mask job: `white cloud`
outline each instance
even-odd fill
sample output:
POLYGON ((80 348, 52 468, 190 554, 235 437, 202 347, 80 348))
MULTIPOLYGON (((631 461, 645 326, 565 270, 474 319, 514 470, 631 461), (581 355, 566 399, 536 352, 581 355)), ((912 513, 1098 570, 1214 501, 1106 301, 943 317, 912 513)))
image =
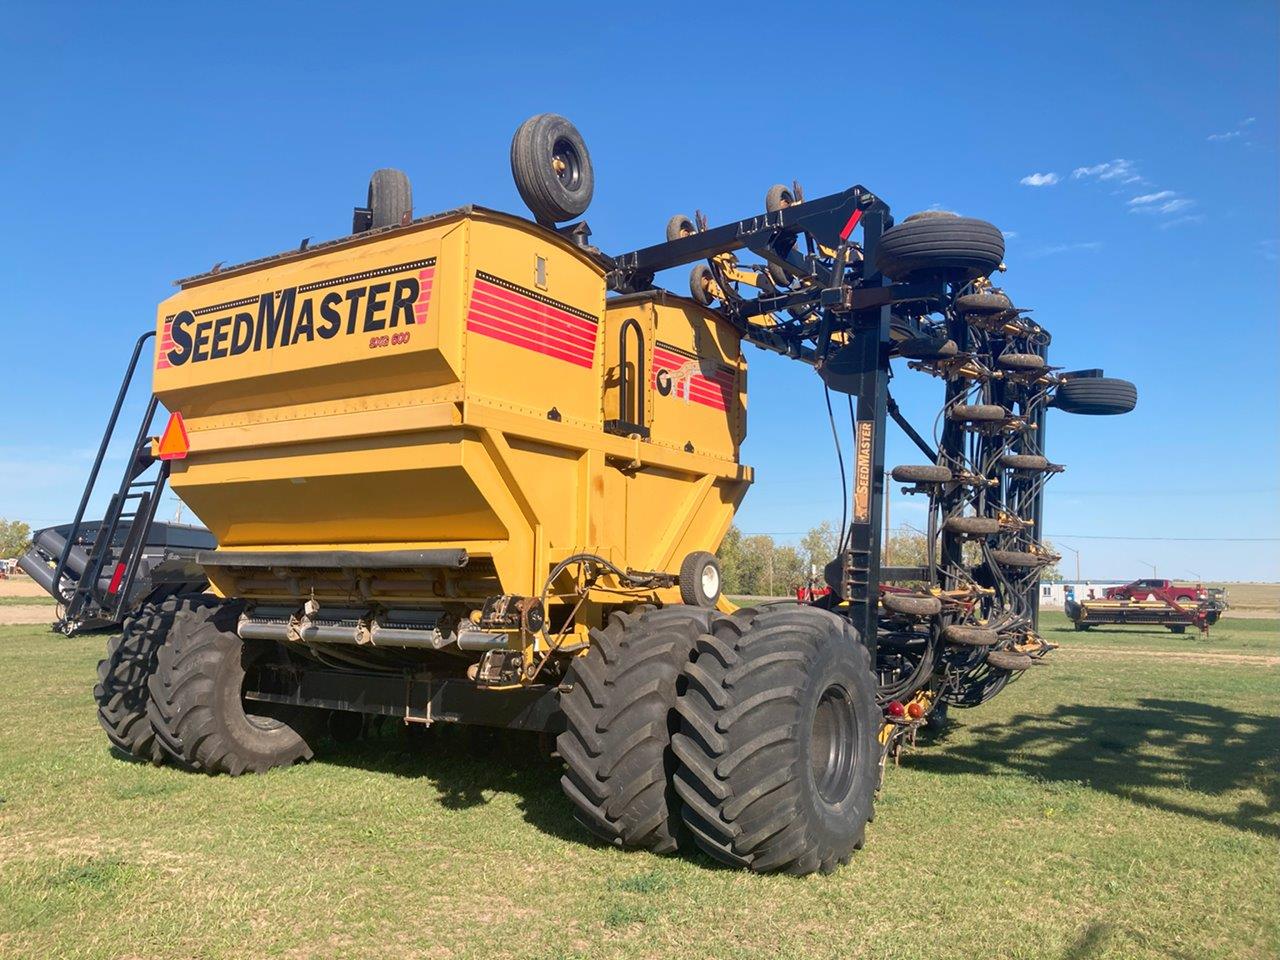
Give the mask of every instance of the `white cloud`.
POLYGON ((1160 225, 1161 229, 1168 229, 1180 225, 1204 222, 1205 217, 1202 215, 1187 215, 1170 220, 1165 222, 1160 225))
POLYGON ((1231 130, 1223 132, 1208 135, 1207 140, 1211 142, 1221 142, 1233 140, 1242 137, 1246 132, 1246 128, 1255 123, 1256 117, 1251 116, 1243 119, 1237 123, 1236 127, 1231 130))
POLYGON ((1037 172, 1025 176, 1019 181, 1022 185, 1034 187, 1049 186, 1056 184, 1060 181, 1060 176, 1056 173, 1052 172, 1042 173, 1037 172))
POLYGON ((1176 196, 1173 190, 1163 190, 1158 192, 1136 196, 1128 201, 1129 206, 1133 206, 1152 203, 1176 196))
POLYGON ((1159 201, 1168 199, 1176 194, 1169 189, 1164 189, 1157 193, 1144 193, 1139 197, 1135 197, 1129 201, 1129 206, 1138 206, 1141 204, 1155 204, 1159 201))
POLYGON ((1194 201, 1184 197, 1180 197, 1175 191, 1163 190, 1158 192, 1135 197, 1127 201, 1130 213, 1149 214, 1171 214, 1180 212, 1194 205, 1194 201))
POLYGON ((1075 168, 1072 173, 1072 179, 1093 178, 1103 181, 1121 180, 1123 182, 1134 182, 1141 179, 1137 175, 1132 161, 1124 159, 1115 160, 1085 167, 1075 168))
POLYGON ((1002 231, 1003 239, 1009 240, 1017 238, 1019 235, 1017 231, 1002 231))
POLYGON ((1081 242, 1058 244, 1040 248, 1031 252, 1029 256, 1038 258, 1067 252, 1096 250, 1102 247, 1102 243, 1098 241, 1081 242))

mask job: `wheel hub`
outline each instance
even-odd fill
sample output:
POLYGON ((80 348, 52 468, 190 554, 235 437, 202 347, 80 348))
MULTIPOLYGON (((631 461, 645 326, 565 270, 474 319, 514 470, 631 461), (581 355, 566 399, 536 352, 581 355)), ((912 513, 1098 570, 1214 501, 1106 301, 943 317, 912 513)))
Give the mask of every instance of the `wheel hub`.
POLYGON ((851 696, 841 685, 831 685, 822 694, 815 709, 809 753, 813 782, 821 799, 828 804, 835 805, 846 799, 853 783, 857 748, 857 721, 851 696))

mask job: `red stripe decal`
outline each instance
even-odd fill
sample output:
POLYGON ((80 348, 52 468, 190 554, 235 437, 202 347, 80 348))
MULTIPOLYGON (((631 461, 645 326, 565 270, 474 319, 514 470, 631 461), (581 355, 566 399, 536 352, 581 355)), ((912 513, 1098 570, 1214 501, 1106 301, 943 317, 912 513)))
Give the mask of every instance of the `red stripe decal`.
POLYGON ((480 297, 474 297, 471 308, 471 313, 482 313, 491 317, 513 323, 527 325, 541 333, 560 338, 594 350, 595 344, 594 331, 589 334, 583 331, 537 315, 531 312, 493 304, 480 297))
POLYGON ((847 240, 850 235, 857 225, 862 215, 862 208, 856 208, 841 231, 840 236, 842 240, 847 240))
POLYGON ((484 294, 508 301, 511 305, 532 310, 544 316, 550 316, 587 331, 595 332, 597 321, 572 314, 533 298, 518 294, 477 277, 474 287, 474 292, 484 294))
POLYGON ((468 330, 475 329, 485 332, 498 331, 506 337, 513 337, 529 348, 590 367, 594 353, 554 339, 545 337, 520 326, 476 315, 468 318, 468 330))
POLYGON ((473 317, 468 319, 467 330, 485 336, 519 347, 537 352, 553 358, 566 361, 587 368, 592 367, 592 356, 568 351, 560 346, 531 339, 528 334, 503 326, 499 326, 491 321, 473 317))

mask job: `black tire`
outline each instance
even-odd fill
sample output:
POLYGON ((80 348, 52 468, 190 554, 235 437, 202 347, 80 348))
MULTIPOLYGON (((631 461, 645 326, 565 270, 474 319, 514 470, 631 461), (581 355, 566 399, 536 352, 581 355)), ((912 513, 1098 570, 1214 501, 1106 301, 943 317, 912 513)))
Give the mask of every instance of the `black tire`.
POLYGON ((557 749, 567 768, 560 784, 574 806, 576 819, 594 835, 612 844, 664 853, 676 850, 680 807, 672 784, 676 763, 670 739, 678 724, 675 708, 679 679, 692 654, 694 644, 712 614, 698 609, 670 607, 636 613, 613 613, 604 629, 593 630, 590 650, 571 664, 566 682, 572 685, 560 700, 567 727, 557 738, 557 749))
POLYGON ((176 601, 171 599, 163 603, 146 603, 123 622, 122 633, 109 639, 105 658, 99 663, 94 693, 99 721, 114 746, 138 759, 157 764, 164 762, 167 755, 157 740, 147 712, 150 697, 148 682, 156 667, 157 652, 164 643, 177 607, 176 601))
POLYGON ((769 278, 775 285, 779 289, 788 289, 791 284, 791 277, 783 267, 775 263, 770 262, 766 268, 766 272, 769 278))
POLYGON ((941 601, 936 597, 924 597, 892 593, 886 593, 881 596, 881 602, 885 609, 893 613, 909 616, 927 617, 936 615, 941 612, 941 601))
POLYGON ((149 716, 163 746, 179 764, 211 774, 257 772, 308 760, 314 755, 305 738, 312 717, 308 711, 274 708, 248 713, 240 696, 246 672, 261 658, 275 654, 276 648, 269 644, 246 645, 235 633, 241 605, 233 601, 205 607, 181 602, 166 641, 157 654, 157 668, 150 680, 149 716))
POLYGON ((1034 662, 1030 656, 1012 651, 1001 650, 999 651, 993 650, 988 652, 986 659, 987 664, 992 668, 1014 672, 1030 668, 1034 662))
POLYGON ((1137 398, 1136 386, 1127 380, 1099 377, 1064 381, 1059 387, 1050 405, 1065 412, 1081 415, 1118 415, 1127 413, 1135 409, 1137 398))
POLYGON ((991 550, 990 555, 992 560, 999 565, 1014 568, 1033 568, 1046 565, 1052 562, 1052 558, 1046 555, 1022 551, 1008 550, 991 550))
POLYGON ((988 315, 1006 312, 1014 309, 1010 299, 1002 292, 989 290, 960 296, 954 300, 954 307, 957 312, 963 315, 973 314, 988 315))
POLYGON ((1170 625, 1169 628, 1172 633, 1177 634, 1185 634, 1186 630, 1186 625, 1180 624, 1176 625, 1170 625))
POLYGON ((947 483, 952 481, 953 476, 949 468, 933 465, 901 465, 893 468, 890 475, 894 481, 905 483, 947 483))
POLYGON ((992 404, 956 404, 949 409, 948 414, 951 419, 966 422, 1001 422, 1011 415, 1003 406, 992 404))
POLYGON ((872 817, 879 764, 878 732, 882 722, 868 652, 848 623, 832 613, 811 607, 792 606, 740 611, 732 617, 717 616, 697 642, 694 660, 686 668, 687 687, 677 702, 681 730, 672 739, 678 761, 674 788, 683 802, 682 819, 698 847, 719 861, 758 872, 780 871, 798 875, 832 871, 864 843, 866 825, 872 817))
POLYGON ((593 167, 584 140, 574 125, 562 116, 548 113, 531 117, 520 125, 512 139, 510 155, 513 177, 522 199, 539 222, 550 224, 573 219, 583 214, 591 203, 594 187, 593 167))
POLYGON ((723 580, 720 566, 717 559, 713 554, 703 551, 695 551, 686 556, 682 562, 679 577, 679 587, 682 600, 686 605, 705 608, 713 608, 721 595, 723 580))
POLYGON ((1088 630, 1092 625, 1080 622, 1076 622, 1074 625, 1075 630, 1079 632, 1083 632, 1088 630))
POLYGON ((775 184, 767 190, 765 200, 765 208, 767 212, 772 213, 791 205, 795 202, 791 189, 781 184, 775 184))
POLYGON ((709 290, 708 285, 713 279, 713 275, 709 267, 704 263, 694 264, 690 272, 689 284, 691 297, 698 303, 705 306, 710 306, 715 299, 709 290))
POLYGON ((340 746, 347 746, 355 743, 361 739, 365 732, 365 716, 359 713, 345 710, 330 710, 325 718, 325 731, 333 742, 340 746))
POLYGON ((926 360, 950 358, 956 356, 958 352, 958 347, 954 340, 942 338, 920 337, 914 337, 895 342, 894 348, 899 356, 908 359, 926 360))
POLYGON ((678 214, 671 217, 666 226, 665 236, 668 242, 696 233, 696 226, 690 218, 682 214, 678 214))
POLYGON ((942 637, 948 643, 958 645, 975 647, 990 646, 998 642, 998 634, 994 629, 969 625, 949 624, 942 629, 942 637))
POLYGON ((931 732, 939 732, 945 729, 949 722, 949 706, 946 701, 938 699, 934 701, 933 707, 926 716, 924 724, 925 729, 931 732))
POLYGON ((1020 353, 1005 353, 996 358, 997 365, 1005 369, 1023 371, 1031 371, 1042 370, 1047 366, 1044 358, 1034 354, 1020 353))
POLYGON ((953 282, 963 282, 990 275, 1001 264, 1004 254, 1004 239, 1000 230, 986 221, 950 215, 919 217, 914 215, 884 232, 875 250, 875 267, 891 280, 902 281, 914 278, 937 277, 953 282))
POLYGON ((405 214, 412 218, 413 206, 411 185, 407 175, 398 169, 385 168, 374 172, 369 181, 367 206, 372 212, 371 225, 374 229, 402 224, 405 214))
POLYGON ((947 519, 944 523, 944 529, 949 532, 969 536, 982 536, 1000 533, 1001 525, 998 518, 990 517, 966 516, 955 516, 947 519))
POLYGON ((1000 462, 1002 467, 1013 470, 1040 471, 1047 470, 1051 465, 1048 459, 1040 455, 1020 454, 1008 454, 1001 457, 1000 462))

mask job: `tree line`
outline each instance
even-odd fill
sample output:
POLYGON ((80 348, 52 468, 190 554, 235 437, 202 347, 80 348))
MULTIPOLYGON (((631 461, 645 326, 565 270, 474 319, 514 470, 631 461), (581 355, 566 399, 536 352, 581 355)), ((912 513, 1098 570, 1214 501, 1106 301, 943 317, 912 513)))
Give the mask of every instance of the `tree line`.
MULTIPOLYGON (((721 566, 725 594, 743 596, 791 596, 812 577, 819 588, 825 584, 823 569, 836 556, 838 535, 831 522, 825 521, 808 531, 795 545, 778 543, 768 534, 745 535, 735 524, 731 526, 717 554, 721 566)), ((913 528, 903 526, 891 531, 884 545, 882 562, 898 566, 927 566, 927 536, 913 528)), ((965 560, 975 565, 980 559, 978 544, 970 542, 965 545, 965 560)), ((1058 579, 1057 564, 1047 567, 1042 574, 1042 579, 1058 579)))

